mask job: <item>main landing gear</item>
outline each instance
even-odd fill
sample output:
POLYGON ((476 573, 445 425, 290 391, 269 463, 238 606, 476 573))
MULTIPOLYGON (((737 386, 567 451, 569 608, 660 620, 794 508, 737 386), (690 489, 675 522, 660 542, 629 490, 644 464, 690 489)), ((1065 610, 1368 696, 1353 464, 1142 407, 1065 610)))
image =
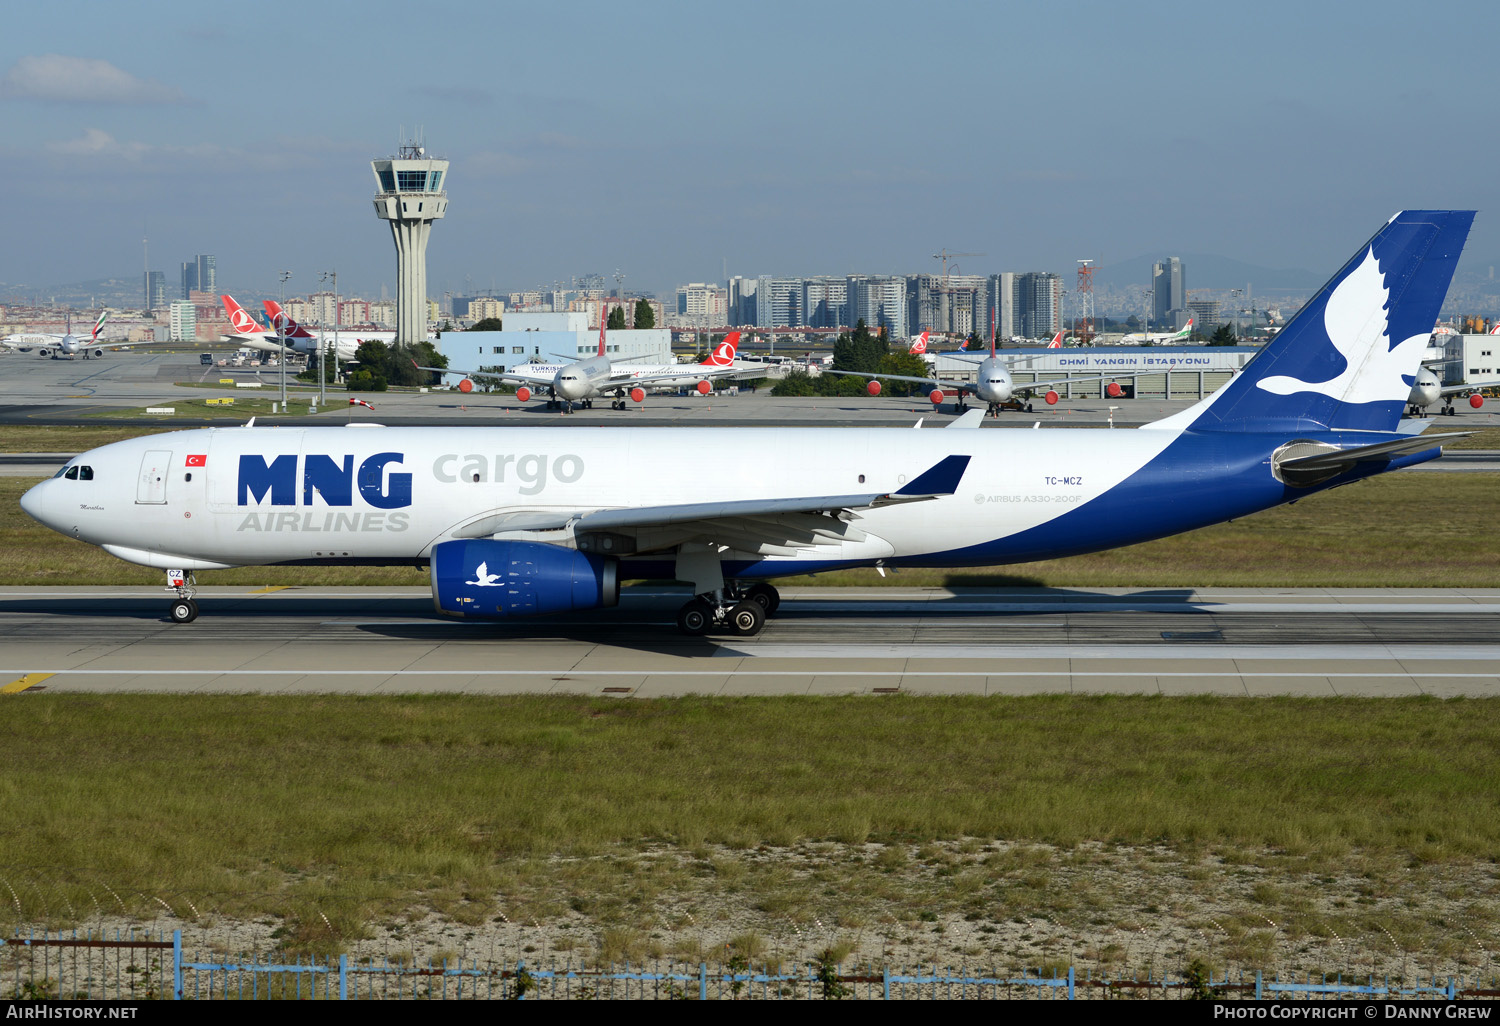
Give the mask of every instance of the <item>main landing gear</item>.
POLYGON ((680 608, 677 617, 678 626, 686 635, 701 636, 718 628, 731 635, 738 637, 751 637, 759 633, 768 617, 774 614, 779 607, 780 597, 776 589, 768 584, 758 583, 745 588, 727 586, 718 594, 698 595, 680 608))
POLYGON ((175 623, 189 623, 196 619, 199 614, 199 608, 194 599, 196 580, 191 572, 185 573, 181 570, 169 569, 167 573, 168 582, 167 590, 175 595, 169 609, 169 617, 175 623))

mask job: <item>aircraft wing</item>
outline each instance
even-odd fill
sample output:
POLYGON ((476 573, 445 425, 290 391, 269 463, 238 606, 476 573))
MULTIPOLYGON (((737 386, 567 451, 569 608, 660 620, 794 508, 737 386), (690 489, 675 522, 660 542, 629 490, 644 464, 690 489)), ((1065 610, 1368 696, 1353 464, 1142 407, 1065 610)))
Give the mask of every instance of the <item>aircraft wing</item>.
POLYGON ((571 529, 575 536, 597 532, 630 532, 634 537, 627 549, 652 552, 698 539, 758 554, 788 554, 814 547, 863 540, 865 535, 851 524, 861 510, 938 498, 955 492, 972 457, 950 454, 894 492, 770 498, 590 510, 522 512, 490 516, 464 527, 454 535, 465 538, 487 537, 506 532, 571 529))
POLYGON ((413 361, 417 369, 445 374, 457 374, 472 378, 481 378, 519 382, 525 384, 549 387, 553 384, 554 376, 529 375, 512 372, 490 371, 472 371, 463 369, 430 367, 418 365, 413 361))
POLYGON ((1013 382, 1014 391, 1022 391, 1052 388, 1060 385, 1074 385, 1091 383, 1114 379, 1126 375, 1116 374, 1085 377, 1069 377, 1047 381, 1025 382, 1013 382))
POLYGON ((1500 387, 1500 381, 1491 381, 1469 383, 1443 387, 1440 394, 1444 396, 1458 394, 1465 394, 1489 387, 1500 387))
POLYGON ((648 384, 656 382, 675 380, 700 380, 739 375, 740 369, 732 366, 724 367, 715 367, 698 364, 682 364, 676 369, 645 375, 633 376, 628 370, 612 371, 609 384, 648 384))
POLYGON ((878 378, 884 380, 904 381, 925 384, 945 389, 952 389, 964 392, 974 392, 976 383, 925 377, 908 376, 885 373, 870 373, 825 369, 821 373, 849 375, 866 378, 878 378))

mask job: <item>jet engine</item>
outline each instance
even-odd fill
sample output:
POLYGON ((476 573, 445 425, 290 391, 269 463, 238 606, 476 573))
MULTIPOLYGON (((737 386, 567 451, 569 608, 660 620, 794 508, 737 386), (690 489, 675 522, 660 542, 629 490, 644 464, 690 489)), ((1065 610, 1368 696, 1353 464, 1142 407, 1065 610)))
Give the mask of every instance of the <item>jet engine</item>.
POLYGON ((619 588, 616 559, 550 544, 486 539, 463 539, 443 542, 434 547, 430 565, 434 604, 440 615, 492 619, 615 606, 618 601, 619 588))
POLYGON ((629 395, 630 399, 636 403, 642 403, 645 397, 645 393, 643 389, 639 387, 635 387, 630 390, 629 395))
POLYGON ((516 393, 517 399, 522 402, 528 402, 532 394, 530 389, 523 385, 517 388, 516 393))
POLYGON ((1109 382, 1106 387, 1106 395, 1111 398, 1120 398, 1123 394, 1123 389, 1117 382, 1109 382))
POLYGON ((710 382, 706 380, 700 380, 696 386, 696 389, 700 395, 708 395, 712 388, 712 386, 710 382))
POLYGON ((1043 397, 1048 405, 1055 405, 1059 400, 1059 394, 1054 390, 1048 390, 1043 397))
POLYGON ((1468 401, 1472 408, 1479 409, 1484 405, 1484 397, 1478 393, 1475 393, 1470 396, 1468 401))
POLYGON ((882 386, 878 380, 871 380, 866 387, 868 394, 873 397, 880 395, 882 386))

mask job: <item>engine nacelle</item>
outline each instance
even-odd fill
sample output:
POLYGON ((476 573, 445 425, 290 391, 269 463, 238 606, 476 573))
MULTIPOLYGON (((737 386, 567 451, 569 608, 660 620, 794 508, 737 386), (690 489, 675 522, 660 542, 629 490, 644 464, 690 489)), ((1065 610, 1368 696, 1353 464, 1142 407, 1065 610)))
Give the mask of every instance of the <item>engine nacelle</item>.
POLYGON ((1106 387, 1106 395, 1111 398, 1120 398, 1123 394, 1123 389, 1117 382, 1110 382, 1106 387))
POLYGON ((867 393, 872 397, 880 395, 882 387, 878 380, 871 380, 866 387, 867 393))
POLYGON ((619 590, 616 559, 549 544, 485 539, 463 539, 443 542, 434 547, 430 565, 434 604, 440 615, 493 619, 616 606, 619 590))
POLYGON ((470 393, 473 391, 474 387, 472 380, 466 377, 459 382, 458 389, 462 393, 470 393))
POLYGON ((104 355, 104 349, 95 349, 93 352, 93 356, 96 358, 102 358, 104 355))
POLYGON ((1484 397, 1477 392, 1469 397, 1469 404, 1474 409, 1480 409, 1484 403, 1484 397))
POLYGON ((713 388, 710 382, 706 380, 700 380, 696 386, 696 389, 700 395, 707 396, 713 388))
POLYGON ((930 401, 936 406, 941 405, 944 397, 942 391, 938 389, 934 389, 930 392, 929 397, 930 401))
POLYGON ((642 403, 645 397, 645 393, 643 389, 639 387, 635 387, 630 390, 629 396, 632 401, 636 403, 642 403))
POLYGON ((1049 405, 1055 405, 1059 400, 1059 394, 1054 390, 1048 390, 1044 396, 1045 402, 1049 405))
POLYGON ((532 395, 531 390, 525 386, 521 386, 517 388, 516 395, 517 399, 522 402, 528 402, 532 395))

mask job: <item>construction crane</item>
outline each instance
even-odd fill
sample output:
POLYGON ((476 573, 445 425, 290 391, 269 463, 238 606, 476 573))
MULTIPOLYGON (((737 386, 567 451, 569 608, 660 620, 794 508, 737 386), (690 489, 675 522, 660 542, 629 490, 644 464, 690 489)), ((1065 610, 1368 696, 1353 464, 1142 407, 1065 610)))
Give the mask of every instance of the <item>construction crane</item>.
POLYGON ((950 280, 950 259, 961 257, 984 257, 986 253, 953 253, 944 249, 931 257, 942 261, 941 285, 937 290, 940 297, 940 305, 937 330, 947 333, 951 327, 951 321, 949 309, 949 296, 953 291, 950 280))

